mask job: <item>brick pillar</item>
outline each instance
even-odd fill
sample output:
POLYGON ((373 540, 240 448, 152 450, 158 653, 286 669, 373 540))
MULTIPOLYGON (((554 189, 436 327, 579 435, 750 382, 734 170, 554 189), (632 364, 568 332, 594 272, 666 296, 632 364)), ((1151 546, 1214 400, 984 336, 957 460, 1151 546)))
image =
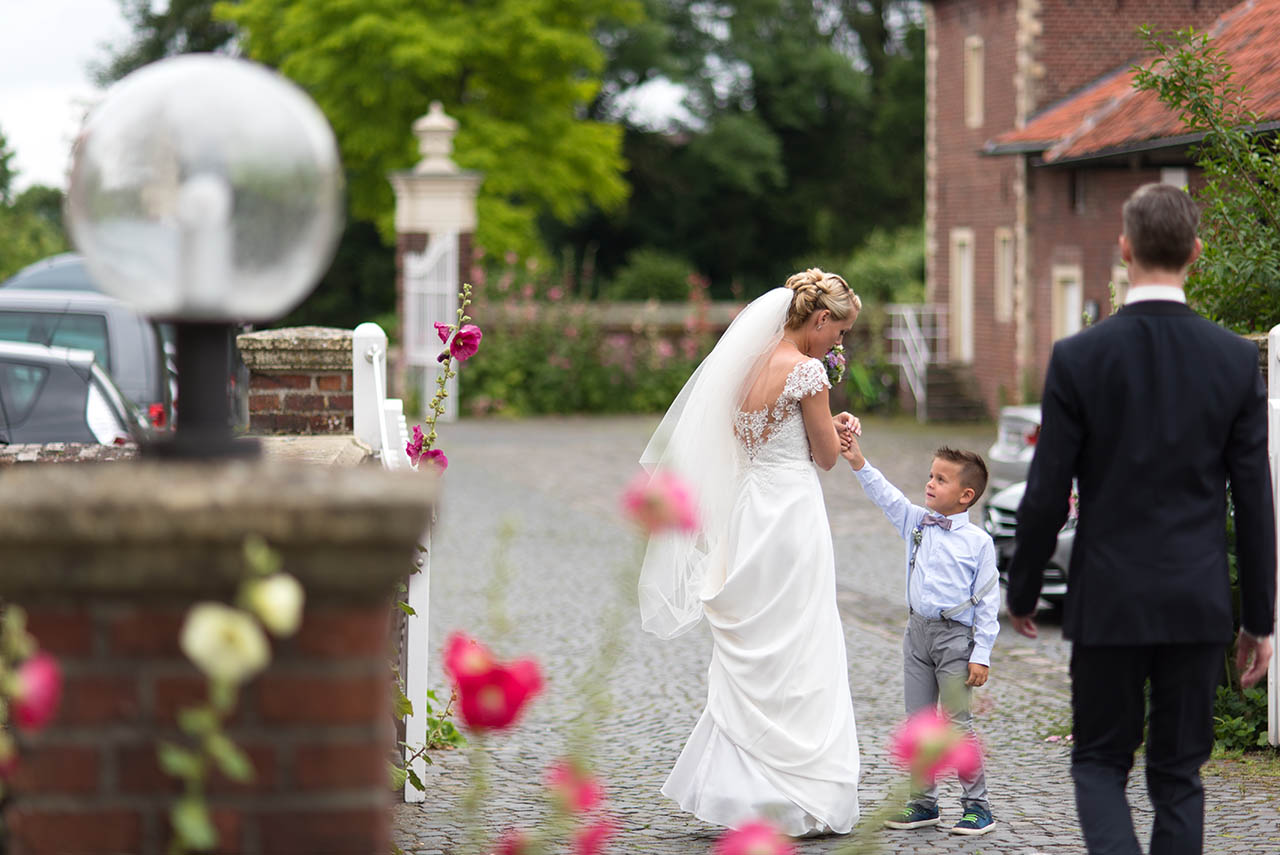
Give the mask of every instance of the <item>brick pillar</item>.
POLYGON ((299 327, 249 333, 237 337, 237 345, 250 372, 249 390, 250 432, 256 434, 316 434, 353 432, 351 330, 316 327, 299 327))
POLYGON ((211 776, 208 799, 222 841, 217 851, 247 855, 367 855, 391 851, 387 763, 393 743, 388 661, 391 600, 395 583, 402 579, 431 508, 429 482, 365 467, 328 467, 286 464, 171 465, 123 463, 112 466, 15 466, 6 470, 0 498, 0 597, 27 608, 32 632, 62 663, 67 682, 59 714, 47 730, 21 741, 21 764, 3 817, 13 855, 164 854, 170 839, 167 813, 181 785, 161 772, 156 761, 157 742, 184 740, 175 723, 178 711, 205 698, 205 681, 179 650, 177 639, 185 612, 196 600, 230 598, 243 572, 241 544, 248 533, 265 537, 307 589, 307 607, 297 636, 274 643, 272 666, 247 686, 227 732, 251 757, 258 777, 246 786, 211 776))

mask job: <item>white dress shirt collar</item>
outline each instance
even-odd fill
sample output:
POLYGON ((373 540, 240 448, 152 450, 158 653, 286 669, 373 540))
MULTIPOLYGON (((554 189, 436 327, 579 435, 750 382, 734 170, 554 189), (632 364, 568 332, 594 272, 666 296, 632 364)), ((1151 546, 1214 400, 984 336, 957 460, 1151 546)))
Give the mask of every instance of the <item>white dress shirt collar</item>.
POLYGON ((1150 285, 1134 285, 1129 288, 1125 301, 1126 305, 1144 301, 1172 301, 1186 304, 1186 297, 1183 288, 1179 286, 1152 284, 1150 285))

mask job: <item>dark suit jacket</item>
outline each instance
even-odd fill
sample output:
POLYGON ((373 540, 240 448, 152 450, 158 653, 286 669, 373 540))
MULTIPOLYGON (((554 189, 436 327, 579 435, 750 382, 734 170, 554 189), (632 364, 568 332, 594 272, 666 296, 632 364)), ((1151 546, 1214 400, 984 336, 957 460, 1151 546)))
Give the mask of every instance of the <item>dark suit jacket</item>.
POLYGON ((1243 628, 1256 635, 1271 634, 1275 599, 1275 527, 1267 446, 1266 394, 1260 373, 1256 346, 1173 301, 1148 301, 1125 306, 1112 317, 1055 344, 1047 372, 1042 405, 1042 426, 1018 517, 1016 551, 1009 570, 1008 609, 1017 616, 1034 612, 1045 566, 1066 516, 1073 475, 1078 481, 1079 518, 1070 565, 1064 620, 1064 635, 1087 646, 1230 642, 1234 632, 1228 572, 1226 530, 1228 480, 1234 503, 1243 628))

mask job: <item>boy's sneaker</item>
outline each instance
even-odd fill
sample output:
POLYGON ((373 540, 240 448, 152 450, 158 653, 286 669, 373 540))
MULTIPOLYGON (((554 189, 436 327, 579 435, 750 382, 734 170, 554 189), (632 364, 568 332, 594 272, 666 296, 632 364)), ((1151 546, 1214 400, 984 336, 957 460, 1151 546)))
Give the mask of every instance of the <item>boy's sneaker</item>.
POLYGON ((969 835, 981 835, 994 831, 995 822, 989 809, 980 805, 973 805, 965 808, 964 816, 950 830, 952 834, 969 835))
POLYGON ((908 804, 899 815, 884 822, 884 826, 893 829, 906 830, 929 826, 937 826, 940 822, 938 807, 926 808, 921 806, 908 804))

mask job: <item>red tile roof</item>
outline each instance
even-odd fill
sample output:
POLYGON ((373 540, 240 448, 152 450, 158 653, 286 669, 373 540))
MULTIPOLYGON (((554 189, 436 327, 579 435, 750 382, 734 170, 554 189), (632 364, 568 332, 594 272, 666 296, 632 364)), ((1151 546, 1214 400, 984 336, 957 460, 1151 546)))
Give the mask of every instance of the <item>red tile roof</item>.
MULTIPOLYGON (((1198 138, 1151 92, 1138 92, 1132 85, 1135 74, 1131 66, 1119 68, 1030 120, 1024 128, 1005 133, 986 143, 985 150, 992 154, 1041 151, 1045 163, 1087 159, 1131 150, 1175 144, 1198 138)), ((1224 13, 1207 31, 1216 47, 1234 71, 1236 81, 1246 86, 1249 106, 1266 122, 1280 120, 1280 0, 1248 0, 1224 13)))

